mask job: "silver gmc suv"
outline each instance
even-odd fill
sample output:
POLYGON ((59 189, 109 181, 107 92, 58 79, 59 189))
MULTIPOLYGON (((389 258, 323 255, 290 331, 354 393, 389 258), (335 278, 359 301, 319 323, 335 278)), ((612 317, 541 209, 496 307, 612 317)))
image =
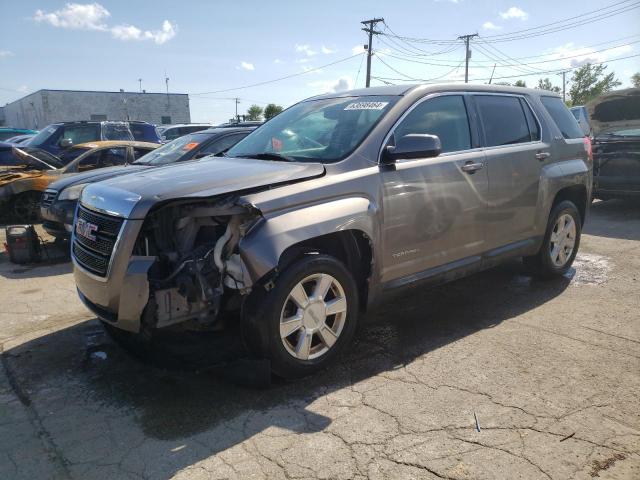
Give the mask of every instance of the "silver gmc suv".
POLYGON ((287 109, 220 156, 133 173, 85 187, 77 210, 72 241, 75 278, 80 297, 113 334, 152 343, 159 330, 221 330, 236 327, 253 355, 270 360, 273 372, 284 377, 300 377, 325 366, 352 340, 360 313, 406 288, 453 280, 519 256, 535 274, 546 277, 566 273, 576 255, 591 193, 592 167, 590 143, 559 96, 545 91, 482 85, 407 85, 376 88, 313 97, 287 109))

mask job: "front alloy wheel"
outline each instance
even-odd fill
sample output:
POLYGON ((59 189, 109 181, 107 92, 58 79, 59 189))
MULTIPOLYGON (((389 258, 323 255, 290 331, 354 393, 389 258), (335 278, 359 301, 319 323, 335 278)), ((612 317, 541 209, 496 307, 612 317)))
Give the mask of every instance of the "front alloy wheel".
POLYGON ((319 358, 324 355, 333 347, 343 330, 347 314, 347 302, 343 287, 333 276, 323 273, 319 273, 308 276, 294 286, 286 300, 280 316, 280 336, 286 350, 297 359, 304 360, 319 358))
POLYGON ((358 288, 353 276, 344 264, 334 257, 323 254, 306 254, 291 263, 278 274, 271 289, 255 288, 245 302, 242 315, 243 335, 246 344, 255 356, 269 359, 273 373, 285 378, 296 378, 311 374, 329 365, 350 342, 356 330, 358 311, 358 288))

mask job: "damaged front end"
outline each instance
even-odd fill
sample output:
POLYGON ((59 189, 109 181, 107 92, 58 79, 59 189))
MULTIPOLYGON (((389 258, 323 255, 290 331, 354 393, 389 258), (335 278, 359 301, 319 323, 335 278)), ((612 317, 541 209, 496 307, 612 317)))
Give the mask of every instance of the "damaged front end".
MULTIPOLYGON (((177 201, 158 206, 149 213, 143 221, 126 221, 120 232, 120 236, 130 235, 134 224, 140 229, 135 240, 127 249, 121 243, 115 252, 127 265, 115 265, 105 273, 102 288, 120 287, 117 304, 111 304, 115 292, 100 294, 96 289, 96 282, 84 282, 85 272, 76 272, 76 279, 82 300, 100 317, 117 327, 131 331, 149 330, 178 325, 183 329, 196 330, 217 330, 223 328, 222 313, 240 308, 242 297, 250 292, 251 279, 239 255, 239 243, 261 216, 251 205, 241 203, 237 197, 206 201, 177 201)), ((100 225, 96 232, 91 221, 88 226, 80 213, 75 225, 74 240, 82 248, 87 245, 84 239, 88 235, 100 240, 100 225)), ((82 268, 83 260, 74 248, 74 262, 82 268)), ((120 262, 120 258, 113 258, 114 265, 120 262)))
POLYGON ((259 212, 250 206, 238 204, 236 199, 228 199, 212 203, 180 203, 166 205, 150 213, 146 219, 134 248, 133 255, 152 256, 157 258, 148 270, 149 300, 144 320, 149 328, 161 328, 181 323, 188 327, 199 329, 213 329, 222 327, 218 321, 222 310, 232 310, 239 307, 239 297, 248 293, 250 282, 248 273, 240 257, 238 247, 240 241, 260 217, 259 212))

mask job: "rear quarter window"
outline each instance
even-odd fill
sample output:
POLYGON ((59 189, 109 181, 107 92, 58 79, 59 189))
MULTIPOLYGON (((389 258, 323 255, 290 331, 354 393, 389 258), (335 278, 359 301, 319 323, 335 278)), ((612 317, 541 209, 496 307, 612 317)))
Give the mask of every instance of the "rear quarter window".
POLYGON ((584 136, 580 127, 576 119, 559 97, 541 96, 541 102, 559 129, 562 135, 566 139, 571 139, 580 138, 584 136))

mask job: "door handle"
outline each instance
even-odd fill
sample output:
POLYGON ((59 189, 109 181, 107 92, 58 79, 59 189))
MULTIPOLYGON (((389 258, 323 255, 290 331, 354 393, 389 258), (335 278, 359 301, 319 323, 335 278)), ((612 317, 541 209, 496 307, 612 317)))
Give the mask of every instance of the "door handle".
POLYGON ((540 161, 542 161, 551 156, 549 152, 539 152, 535 154, 536 159, 537 159, 540 161))
POLYGON ((484 167, 484 163, 480 162, 475 163, 471 162, 466 163, 460 167, 462 171, 471 174, 475 173, 476 171, 481 169, 484 167))

